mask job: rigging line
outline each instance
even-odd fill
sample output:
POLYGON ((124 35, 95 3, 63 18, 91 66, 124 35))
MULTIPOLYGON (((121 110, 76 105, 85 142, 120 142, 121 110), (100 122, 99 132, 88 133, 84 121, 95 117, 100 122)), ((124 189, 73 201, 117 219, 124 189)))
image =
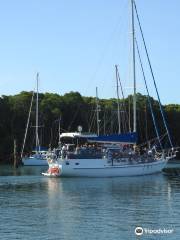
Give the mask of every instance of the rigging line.
POLYGON ((158 99, 160 109, 163 120, 164 125, 166 129, 167 135, 168 133, 168 138, 171 146, 173 149, 173 146, 171 138, 168 127, 166 121, 163 108, 162 109, 162 105, 160 99, 160 98, 157 87, 154 75, 151 64, 145 41, 144 36, 141 25, 137 9, 136 5, 135 0, 133 0, 135 8, 135 10, 139 26, 143 42, 145 49, 146 54, 150 69, 153 80, 153 81, 155 88, 158 99))
POLYGON ((93 103, 91 104, 91 108, 90 112, 91 110, 89 124, 88 125, 88 129, 90 133, 92 131, 90 130, 95 131, 91 129, 95 129, 95 125, 96 111, 96 107, 95 103, 93 103))
POLYGON ((147 115, 148 117, 147 112, 147 101, 146 99, 144 112, 145 120, 145 131, 146 141, 148 141, 148 122, 147 115))
POLYGON ((74 122, 76 118, 79 111, 80 111, 80 107, 83 106, 80 104, 82 103, 78 104, 78 106, 75 112, 72 117, 72 119, 68 127, 68 130, 70 130, 72 125, 74 122))
POLYGON ((118 111, 117 109, 118 123, 118 134, 121 134, 121 123, 120 108, 120 104, 119 99, 120 101, 119 97, 119 93, 118 78, 118 70, 117 65, 115 65, 116 79, 116 85, 117 99, 117 103, 118 111))
POLYGON ((90 133, 92 128, 93 130, 93 126, 96 124, 94 124, 96 115, 95 112, 95 110, 91 119, 91 122, 89 127, 89 131, 90 133))
POLYGON ((109 116, 108 120, 106 117, 106 123, 105 125, 106 129, 106 134, 111 132, 111 125, 112 119, 110 111, 106 110, 106 114, 105 114, 107 118, 107 116, 109 116))
POLYGON ((111 121, 111 119, 109 119, 107 120, 106 118, 108 114, 106 110, 107 109, 104 109, 103 122, 102 126, 100 126, 100 132, 103 132, 104 135, 107 135, 107 126, 111 121))
POLYGON ((111 115, 113 114, 112 110, 109 110, 108 114, 107 127, 108 125, 107 130, 108 128, 107 133, 108 134, 113 134, 113 120, 114 116, 111 115))
POLYGON ((26 128, 24 136, 23 144, 21 152, 21 159, 22 159, 24 151, 24 149, 26 141, 27 134, 29 125, 30 118, 32 106, 34 95, 35 92, 33 91, 32 97, 31 100, 30 107, 28 115, 28 120, 27 121, 26 128))
POLYGON ((131 0, 132 16, 131 20, 132 22, 132 47, 133 53, 132 58, 133 56, 132 60, 133 66, 133 89, 134 87, 133 96, 133 131, 136 132, 137 130, 137 118, 136 120, 137 116, 136 117, 137 113, 137 101, 136 97, 137 99, 136 86, 136 70, 135 61, 136 57, 135 48, 135 37, 134 20, 134 2, 135 1, 131 0))
POLYGON ((149 104, 152 117, 154 126, 155 128, 156 133, 161 149, 163 149, 160 139, 160 137, 159 132, 157 127, 154 113, 150 99, 150 97, 148 88, 146 79, 143 66, 139 50, 138 43, 137 45, 137 40, 135 39, 136 46, 139 59, 140 63, 141 69, 142 72, 145 85, 148 97, 148 102, 149 104))
POLYGON ((122 11, 118 17, 117 18, 117 22, 116 20, 114 27, 113 25, 112 31, 108 34, 109 36, 105 43, 103 44, 102 49, 100 53, 100 55, 95 67, 95 69, 89 79, 88 82, 87 86, 89 87, 96 80, 98 72, 99 72, 103 65, 107 57, 108 51, 110 51, 112 46, 115 44, 113 43, 115 39, 117 34, 121 36, 123 36, 122 32, 122 28, 124 24, 123 12, 124 12, 127 6, 127 1, 124 1, 124 5, 122 5, 122 11))
POLYGON ((97 120, 96 118, 97 124, 97 134, 99 137, 100 131, 100 125, 99 114, 100 108, 98 94, 98 89, 96 86, 96 116, 97 120))
MULTIPOLYGON (((122 103, 124 110, 125 114, 124 118, 125 118, 127 119, 123 119, 128 121, 126 122, 129 122, 129 120, 126 107, 125 102, 125 98, 123 89, 121 80, 120 75, 118 70, 118 66, 117 69, 117 75, 120 86, 121 92, 123 99, 123 105, 122 103)), ((127 126, 125 121, 124 121, 125 123, 124 122, 125 126, 125 129, 127 129, 127 126)), ((130 130, 130 125, 129 127, 129 132, 130 130)))
POLYGON ((61 126, 61 130, 66 133, 68 132, 68 129, 63 129, 61 126))
POLYGON ((94 106, 91 106, 89 117, 89 121, 87 121, 88 123, 88 129, 89 133, 91 130, 92 124, 94 120, 93 121, 94 117, 94 111, 93 113, 94 106))
MULTIPOLYGON (((121 124, 122 122, 122 127, 124 132, 126 131, 124 116, 122 111, 125 109, 122 108, 122 106, 123 108, 122 103, 120 105, 119 99, 119 88, 120 78, 117 64, 115 67, 116 67, 116 74, 117 86, 118 100, 118 120, 121 119, 122 119, 120 123, 121 124), (121 112, 120 110, 120 106, 121 105, 121 112)), ((120 131, 119 133, 121 133, 120 131)))
POLYGON ((36 95, 36 124, 35 128, 36 134, 36 152, 37 154, 40 150, 39 135, 39 130, 38 132, 39 124, 39 97, 38 93, 39 94, 38 90, 39 84, 39 73, 37 73, 36 78, 37 83, 35 84, 37 84, 36 95))
POLYGON ((111 109, 110 122, 110 132, 113 133, 113 125, 114 115, 113 117, 114 113, 112 109, 111 109))
MULTIPOLYGON (((157 138, 153 138, 149 140, 138 145, 140 147, 146 145, 148 143, 150 143, 157 140, 159 138, 155 137, 157 138)), ((167 134, 168 133, 164 133, 164 134, 160 136, 161 141, 163 139, 163 137, 164 139, 167 134)))

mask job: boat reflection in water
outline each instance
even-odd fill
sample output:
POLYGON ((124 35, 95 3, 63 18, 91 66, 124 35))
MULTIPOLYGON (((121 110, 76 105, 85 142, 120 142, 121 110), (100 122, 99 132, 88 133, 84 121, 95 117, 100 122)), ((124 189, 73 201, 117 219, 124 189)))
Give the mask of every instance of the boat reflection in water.
MULTIPOLYGON (((133 235, 133 229, 136 225, 146 227, 150 227, 154 224, 161 228, 161 222, 163 218, 163 226, 167 226, 167 222, 165 216, 167 213, 172 214, 172 208, 171 208, 173 197, 171 197, 172 191, 170 191, 171 186, 168 186, 168 179, 160 173, 156 175, 143 176, 137 177, 115 178, 82 178, 58 178, 54 179, 49 177, 47 180, 48 194, 49 218, 53 221, 51 217, 56 211, 56 221, 59 225, 68 235, 72 236, 74 230, 78 228, 77 236, 79 235, 79 231, 88 231, 93 228, 97 235, 97 229, 93 224, 94 222, 102 232, 106 232, 112 228, 116 232, 122 231, 127 231, 128 237, 131 232, 133 235), (157 202, 162 203, 157 206, 157 202), (103 230, 104 225, 107 229, 103 230)), ((111 231, 107 234, 109 235, 111 231)))

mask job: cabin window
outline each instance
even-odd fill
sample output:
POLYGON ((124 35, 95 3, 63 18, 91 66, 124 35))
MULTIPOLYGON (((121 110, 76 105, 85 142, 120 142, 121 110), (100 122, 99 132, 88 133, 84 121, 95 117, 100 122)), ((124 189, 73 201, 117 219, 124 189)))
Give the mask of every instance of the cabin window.
POLYGON ((69 165, 69 162, 66 162, 66 165, 69 165))
POLYGON ((76 161, 75 165, 79 165, 78 161, 77 163, 76 161))

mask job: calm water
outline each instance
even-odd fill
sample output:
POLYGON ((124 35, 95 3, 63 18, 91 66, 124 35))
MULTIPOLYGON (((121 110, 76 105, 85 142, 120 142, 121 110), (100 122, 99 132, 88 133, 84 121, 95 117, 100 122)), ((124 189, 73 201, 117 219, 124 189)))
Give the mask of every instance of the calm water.
POLYGON ((24 167, 14 170, 10 167, 0 166, 0 239, 6 240, 17 239, 29 240, 36 239, 41 239, 84 240, 93 240, 97 239, 101 240, 148 239, 180 239, 180 177, 176 176, 168 176, 161 174, 141 177, 92 179, 90 178, 63 178, 51 179, 44 177, 39 174, 45 169, 37 167, 24 167), (155 235, 145 234, 139 239, 134 233, 135 226, 151 229, 172 229, 175 231, 171 234, 155 235))

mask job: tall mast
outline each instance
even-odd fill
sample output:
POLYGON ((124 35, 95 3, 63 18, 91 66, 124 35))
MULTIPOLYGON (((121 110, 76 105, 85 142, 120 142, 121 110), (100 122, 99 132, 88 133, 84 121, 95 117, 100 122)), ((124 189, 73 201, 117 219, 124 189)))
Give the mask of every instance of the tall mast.
POLYGON ((96 86, 96 111, 97 125, 97 134, 99 137, 99 131, 100 133, 99 128, 99 121, 100 123, 99 116, 99 108, 98 95, 98 89, 96 86))
POLYGON ((38 148, 40 148, 39 144, 38 129, 39 125, 38 118, 39 113, 37 112, 39 111, 38 106, 39 108, 38 102, 39 98, 38 100, 38 92, 39 78, 39 73, 37 73, 36 79, 37 83, 37 87, 36 100, 36 153, 38 153, 40 149, 38 148))
POLYGON ((117 99, 118 113, 117 111, 118 117, 118 132, 120 135, 121 131, 121 123, 120 120, 121 122, 120 115, 120 110, 119 95, 119 91, 118 76, 118 70, 117 65, 115 65, 116 75, 116 85, 117 99))
POLYGON ((136 132, 137 128, 137 123, 136 118, 137 118, 136 114, 137 116, 136 109, 136 77, 135 60, 135 38, 134 21, 134 0, 131 0, 131 14, 132 14, 131 18, 132 22, 131 21, 132 27, 132 46, 133 54, 132 58, 133 56, 132 62, 133 60, 133 86, 134 90, 133 97, 133 131, 136 132))
POLYGON ((59 121, 58 134, 59 139, 58 141, 58 145, 60 148, 61 144, 61 140, 60 136, 61 128, 61 117, 60 115, 59 121))

